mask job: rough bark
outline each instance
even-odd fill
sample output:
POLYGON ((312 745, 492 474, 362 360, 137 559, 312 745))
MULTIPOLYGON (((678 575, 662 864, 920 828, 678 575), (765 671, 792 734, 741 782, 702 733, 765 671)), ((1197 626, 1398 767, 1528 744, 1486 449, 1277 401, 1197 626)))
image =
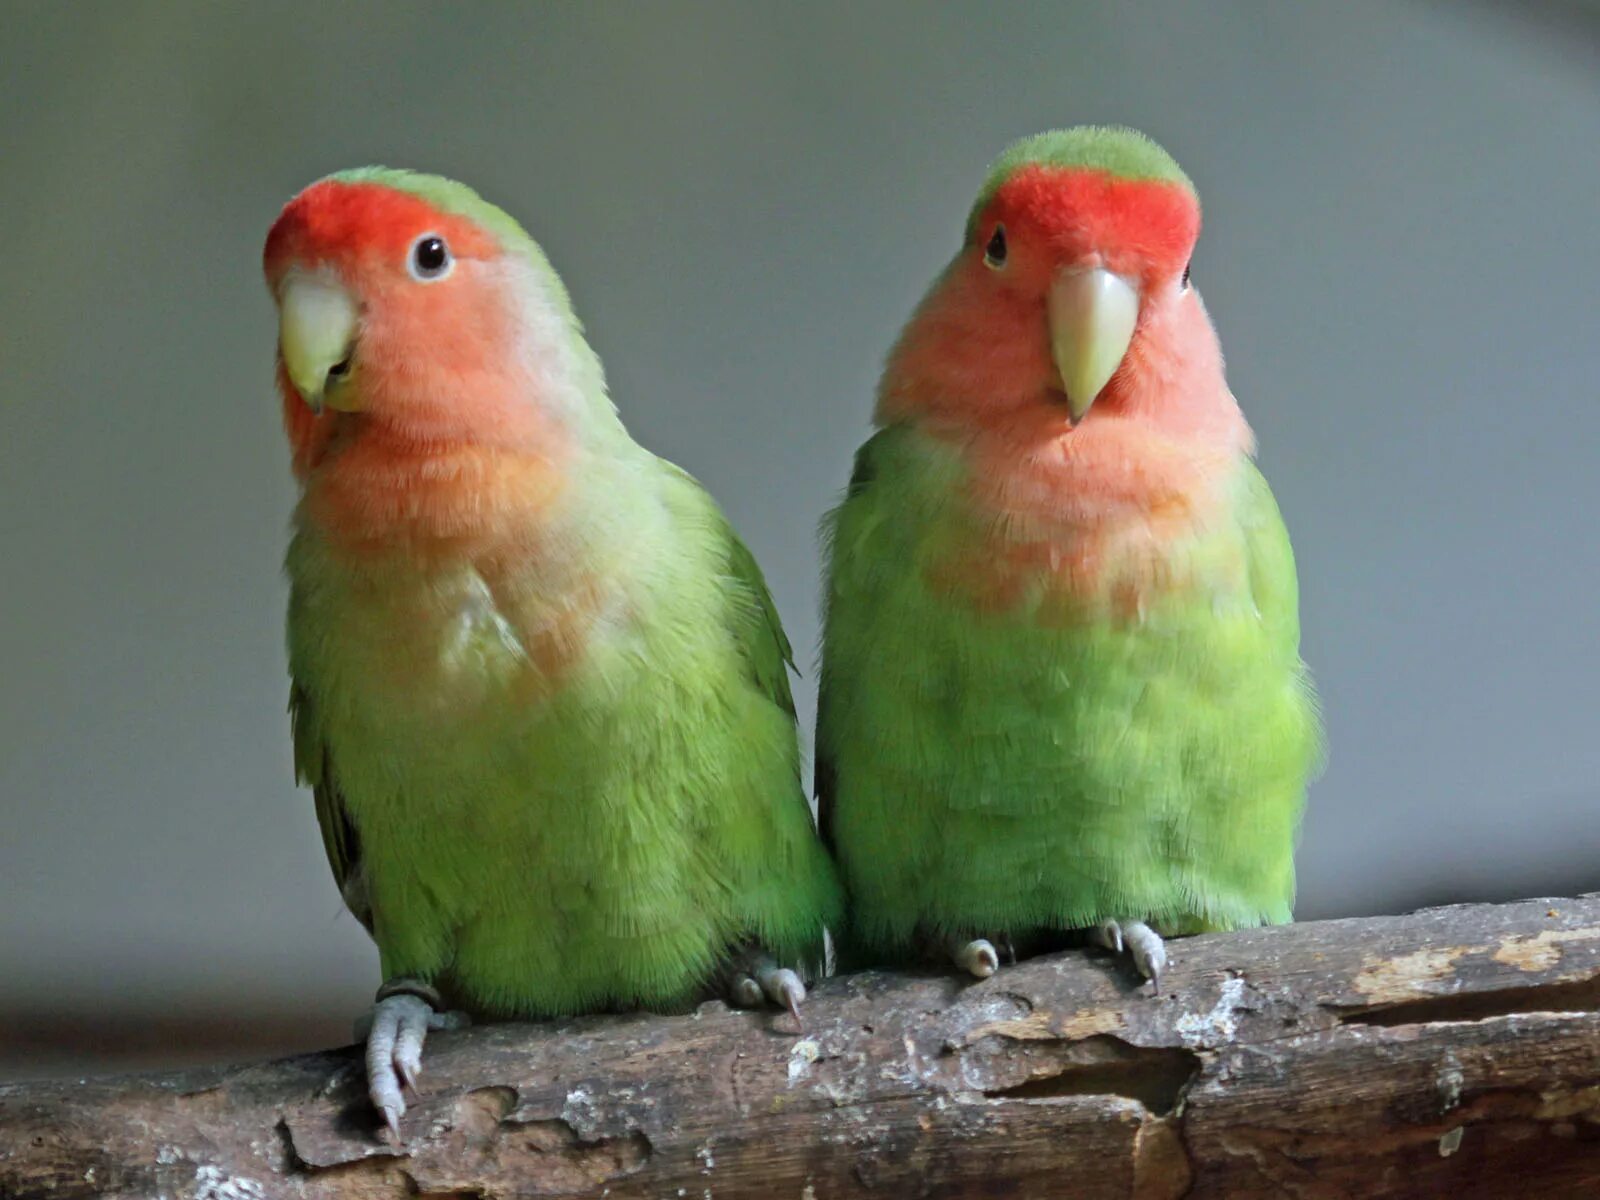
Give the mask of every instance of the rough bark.
POLYGON ((964 984, 948 974, 859 973, 816 987, 799 1033, 786 1015, 735 1013, 714 1002, 685 1017, 606 1017, 547 1024, 489 1026, 429 1040, 421 1098, 406 1117, 407 1146, 400 1152, 378 1141, 353 1049, 224 1070, 0 1087, 0 1197, 163 1196, 178 1200, 252 1200, 264 1197, 761 1197, 1199 1197, 1600 1197, 1600 894, 1582 898, 1436 909, 1405 917, 1325 922, 1178 941, 1159 997, 1101 951, 1070 952, 1006 967, 991 981, 964 984))

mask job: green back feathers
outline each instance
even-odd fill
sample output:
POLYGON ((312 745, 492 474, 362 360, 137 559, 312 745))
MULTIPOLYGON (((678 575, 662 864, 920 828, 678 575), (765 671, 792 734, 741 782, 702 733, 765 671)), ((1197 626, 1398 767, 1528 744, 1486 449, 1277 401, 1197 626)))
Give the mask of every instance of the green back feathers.
POLYGON ((969 234, 979 215, 1007 179, 1020 168, 1037 165, 1057 168, 1099 170, 1123 179, 1174 182, 1194 194, 1194 185, 1169 153, 1147 135, 1127 127, 1083 125, 1061 130, 1052 130, 1018 140, 1005 149, 992 164, 968 218, 969 234))

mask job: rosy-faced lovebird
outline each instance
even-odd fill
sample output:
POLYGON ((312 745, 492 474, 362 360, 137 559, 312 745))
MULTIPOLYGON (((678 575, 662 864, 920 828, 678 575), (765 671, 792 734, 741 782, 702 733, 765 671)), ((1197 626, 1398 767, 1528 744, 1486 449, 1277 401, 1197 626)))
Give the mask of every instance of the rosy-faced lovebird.
POLYGON ((817 742, 819 815, 850 893, 846 962, 946 954, 979 978, 999 967, 997 947, 1046 946, 1074 930, 1132 958, 1140 974, 1157 982, 1167 956, 1161 936, 1289 921, 1294 888, 1293 850, 1307 782, 1320 757, 1320 721, 1299 646, 1297 583, 1289 540, 1269 488, 1252 461, 1253 438, 1225 381, 1217 338, 1187 269, 1201 224, 1196 189, 1165 150, 1133 130, 1085 126, 1020 140, 999 157, 971 209, 961 247, 917 308, 889 356, 877 400, 874 435, 859 450, 846 497, 824 524, 830 555, 817 742))
POLYGON ((279 315, 279 385, 300 493, 287 560, 292 724, 298 775, 312 787, 327 856, 347 904, 378 943, 383 978, 366 1043, 369 1092, 395 1139, 426 1034, 453 1014, 530 1017, 629 1008, 681 1008, 717 990, 739 1003, 798 1006, 842 897, 801 788, 787 642, 759 568, 714 502, 689 475, 638 446, 624 429, 560 278, 515 220, 461 184, 435 176, 366 167, 312 184, 284 208, 267 238, 263 266, 279 315))

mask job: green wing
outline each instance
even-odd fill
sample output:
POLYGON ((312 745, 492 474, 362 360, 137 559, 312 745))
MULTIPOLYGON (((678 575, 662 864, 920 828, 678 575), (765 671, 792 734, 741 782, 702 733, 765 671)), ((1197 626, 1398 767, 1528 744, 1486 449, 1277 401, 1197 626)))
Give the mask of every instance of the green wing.
POLYGON ((1320 774, 1327 752, 1317 696, 1308 670, 1300 657, 1300 631, 1298 577, 1290 537, 1267 481, 1253 461, 1243 463, 1238 521, 1246 544, 1251 594, 1269 639, 1292 669, 1303 706, 1304 725, 1300 742, 1307 783, 1320 774))
MULTIPOLYGON (((830 854, 837 858, 834 825, 836 778, 833 756, 824 731, 830 728, 827 722, 830 675, 825 656, 819 682, 818 706, 814 755, 814 793, 817 803, 817 821, 819 833, 830 854)), ((831 563, 833 553, 832 536, 839 510, 866 492, 877 476, 877 464, 874 458, 874 449, 888 434, 882 430, 862 445, 856 453, 845 496, 838 507, 823 519, 824 557, 831 563)), ((831 610, 832 599, 830 590, 828 603, 831 610)))
POLYGON ((331 754, 316 721, 314 706, 308 694, 297 684, 292 684, 289 704, 297 781, 312 788, 315 808, 326 856, 340 892, 351 912, 371 934, 373 927, 371 910, 361 872, 359 837, 343 801, 336 779, 331 754))
POLYGON ((751 675, 762 692, 793 718, 796 712, 788 674, 795 669, 793 653, 765 580, 753 555, 729 525, 725 524, 728 547, 727 573, 750 603, 735 615, 734 623, 737 640, 751 675))
POLYGON ((708 491, 691 474, 667 460, 656 458, 658 466, 686 488, 700 517, 711 523, 711 532, 726 550, 722 566, 725 577, 733 584, 732 594, 736 602, 729 624, 750 675, 760 690, 792 718, 796 714, 788 674, 795 669, 792 650, 763 575, 755 559, 708 491))
MULTIPOLYGON (((693 488, 693 518, 711 538, 709 545, 723 584, 723 623, 742 662, 744 678, 783 715, 786 726, 788 782, 780 786, 772 773, 757 783, 756 807, 721 833, 731 846, 743 842, 730 861, 745 878, 737 886, 745 891, 747 931, 779 959, 794 959, 820 970, 824 951, 823 927, 835 924, 843 911, 842 898, 832 864, 817 840, 811 808, 801 785, 801 763, 789 673, 795 669, 792 648, 759 565, 712 498, 688 474, 673 466, 671 473, 693 488), (772 793, 786 789, 791 797, 782 800, 772 793), (759 850, 747 841, 755 833, 759 850)), ((749 728, 770 737, 774 713, 765 713, 749 728)))
POLYGON ((1257 610, 1276 644, 1298 651, 1299 629, 1297 574, 1290 538, 1269 485, 1253 460, 1242 464, 1241 495, 1237 517, 1246 543, 1250 586, 1257 610))

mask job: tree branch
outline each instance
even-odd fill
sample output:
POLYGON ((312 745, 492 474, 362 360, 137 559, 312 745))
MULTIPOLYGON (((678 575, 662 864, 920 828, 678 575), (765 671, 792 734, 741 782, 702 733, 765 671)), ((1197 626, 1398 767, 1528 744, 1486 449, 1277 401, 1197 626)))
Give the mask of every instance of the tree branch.
POLYGON ((735 1013, 714 1002, 685 1017, 604 1017, 538 1025, 495 1025, 429 1039, 421 1097, 407 1115, 404 1151, 381 1145, 363 1093, 359 1055, 350 1049, 257 1065, 141 1077, 0 1086, 0 1197, 165 1196, 177 1200, 257 1200, 268 1197, 714 1197, 1103 1197, 1592 1197, 1600 1194, 1600 895, 1578 898, 1438 909, 1403 917, 1326 922, 1180 940, 1158 997, 1100 951, 1075 951, 1006 967, 990 981, 965 984, 949 975, 866 973, 827 981, 814 990, 801 1034, 786 1015, 735 1013))

